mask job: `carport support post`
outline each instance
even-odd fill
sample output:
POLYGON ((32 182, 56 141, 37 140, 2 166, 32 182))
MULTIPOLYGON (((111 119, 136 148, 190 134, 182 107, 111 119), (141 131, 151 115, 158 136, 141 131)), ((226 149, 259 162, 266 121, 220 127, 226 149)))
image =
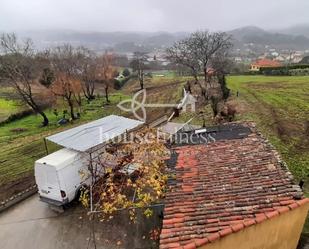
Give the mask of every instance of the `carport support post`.
POLYGON ((46 152, 47 156, 49 154, 47 145, 46 138, 43 138, 46 152))
POLYGON ((89 155, 90 159, 91 170, 91 174, 92 180, 91 178, 90 193, 90 210, 91 214, 93 210, 93 206, 92 191, 93 189, 92 188, 94 180, 93 173, 94 175, 93 171, 92 162, 92 154, 90 151, 89 155))

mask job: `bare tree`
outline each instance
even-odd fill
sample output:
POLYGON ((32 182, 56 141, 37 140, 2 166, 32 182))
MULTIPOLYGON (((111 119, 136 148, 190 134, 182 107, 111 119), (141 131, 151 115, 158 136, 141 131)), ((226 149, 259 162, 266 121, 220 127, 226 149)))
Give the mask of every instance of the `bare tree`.
POLYGON ((105 53, 105 54, 98 58, 98 64, 96 76, 99 80, 99 81, 103 83, 104 87, 106 102, 108 103, 110 102, 109 97, 109 88, 112 87, 113 81, 114 75, 115 77, 116 70, 113 66, 114 55, 112 54, 105 53))
POLYGON ((51 54, 51 60, 52 68, 55 73, 55 80, 51 88, 55 95, 63 97, 67 103, 70 109, 70 115, 72 120, 76 119, 74 112, 74 102, 76 102, 80 108, 81 102, 81 84, 80 80, 81 74, 79 62, 81 56, 78 50, 74 49, 71 45, 67 44, 66 45, 58 47, 53 50, 51 54))
POLYGON ((231 39, 232 38, 223 32, 216 32, 212 33, 207 31, 198 31, 190 35, 190 41, 192 49, 194 55, 198 60, 200 64, 203 71, 204 77, 205 82, 207 82, 207 74, 208 76, 207 70, 209 66, 209 63, 214 56, 222 50, 226 51, 232 46, 231 39))
POLYGON ((211 83, 208 78, 208 71, 210 62, 213 57, 222 50, 227 50, 232 46, 231 38, 224 33, 221 32, 211 33, 207 31, 197 31, 199 32, 192 33, 189 37, 177 42, 171 47, 167 51, 167 58, 173 62, 173 63, 178 64, 185 66, 190 69, 196 83, 198 83, 201 89, 201 95, 208 99, 207 90, 207 85, 211 83), (204 78, 204 85, 198 79, 198 74, 203 70, 204 78))
POLYGON ((175 42, 173 46, 167 49, 167 59, 170 59, 169 60, 177 65, 182 65, 190 69, 191 73, 194 78, 196 83, 198 82, 198 74, 200 70, 200 64, 197 57, 193 47, 192 46, 191 38, 186 38, 186 39, 176 42, 175 42))
POLYGON ((95 55, 89 50, 85 48, 81 47, 80 50, 80 62, 79 60, 80 65, 82 89, 83 93, 85 97, 88 101, 95 99, 95 83, 97 79, 97 69, 98 71, 97 61, 95 55))
POLYGON ((226 80, 226 76, 230 71, 233 65, 232 59, 231 61, 228 54, 229 51, 225 49, 222 49, 215 54, 210 63, 215 72, 219 84, 221 89, 222 95, 224 102, 229 97, 230 91, 227 87, 226 80))
POLYGON ((51 67, 45 67, 45 69, 44 67, 40 78, 39 81, 43 86, 47 87, 51 86, 55 79, 55 77, 54 72, 49 68, 51 67))
POLYGON ((146 68, 145 62, 147 61, 147 54, 143 52, 134 52, 133 60, 131 61, 130 65, 132 68, 134 70, 132 71, 137 73, 138 80, 140 84, 140 88, 143 89, 144 87, 144 71, 146 68))
POLYGON ((191 36, 180 41, 175 43, 174 44, 173 46, 167 49, 167 59, 168 59, 174 63, 180 65, 182 65, 186 67, 191 70, 191 74, 194 78, 196 84, 198 84, 201 90, 201 95, 207 99, 207 88, 199 81, 198 76, 198 75, 201 70, 201 64, 199 60, 199 57, 197 53, 197 48, 196 43, 193 39, 191 34, 191 36))
MULTIPOLYGON (((0 61, 1 75, 15 90, 23 102, 27 105, 36 113, 42 116, 43 120, 42 125, 47 127, 49 121, 44 111, 44 106, 46 102, 41 100, 34 91, 34 87, 38 88, 42 87, 38 80, 43 69, 42 57, 35 53, 31 40, 27 40, 21 43, 19 43, 15 34, 3 34, 0 39, 0 50, 2 54, 0 61)), ((43 90, 48 90, 44 88, 43 90)))

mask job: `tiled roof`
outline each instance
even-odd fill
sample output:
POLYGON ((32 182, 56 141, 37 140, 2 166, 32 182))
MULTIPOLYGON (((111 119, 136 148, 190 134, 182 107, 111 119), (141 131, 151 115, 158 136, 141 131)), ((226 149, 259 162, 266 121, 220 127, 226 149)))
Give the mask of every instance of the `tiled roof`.
POLYGON ((190 145, 175 148, 177 155, 175 166, 176 178, 166 196, 163 225, 160 237, 160 249, 175 248, 192 249, 214 241, 219 238, 274 217, 306 203, 309 199, 302 199, 302 192, 298 185, 294 185, 291 174, 281 160, 278 154, 265 139, 255 132, 244 138, 228 140, 223 140, 208 144, 190 145))
POLYGON ((258 60, 254 63, 253 64, 253 65, 261 67, 278 67, 283 65, 279 62, 274 60, 266 59, 260 59, 262 60, 258 60))

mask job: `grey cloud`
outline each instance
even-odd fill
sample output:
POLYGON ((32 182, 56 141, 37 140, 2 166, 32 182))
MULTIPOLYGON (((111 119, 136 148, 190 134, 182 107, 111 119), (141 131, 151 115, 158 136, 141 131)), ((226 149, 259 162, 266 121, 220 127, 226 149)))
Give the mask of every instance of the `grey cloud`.
POLYGON ((309 23, 309 1, 305 0, 278 0, 274 1, 266 0, 253 1, 243 0, 185 0, 75 0, 0 0, 0 30, 8 31, 21 30, 48 29, 67 29, 87 31, 190 31, 198 29, 225 30, 248 25, 255 25, 264 28, 280 28, 302 23, 309 23))

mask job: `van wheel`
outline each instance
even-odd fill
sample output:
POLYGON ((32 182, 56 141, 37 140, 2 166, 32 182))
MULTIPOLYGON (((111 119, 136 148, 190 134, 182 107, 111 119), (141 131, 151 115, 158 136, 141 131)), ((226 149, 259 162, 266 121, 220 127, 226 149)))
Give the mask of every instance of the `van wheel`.
POLYGON ((76 191, 74 199, 75 201, 79 201, 79 200, 81 193, 81 187, 76 191))
POLYGON ((75 200, 79 202, 79 199, 83 188, 87 188, 85 187, 87 186, 83 185, 79 187, 76 191, 74 199, 75 200))

